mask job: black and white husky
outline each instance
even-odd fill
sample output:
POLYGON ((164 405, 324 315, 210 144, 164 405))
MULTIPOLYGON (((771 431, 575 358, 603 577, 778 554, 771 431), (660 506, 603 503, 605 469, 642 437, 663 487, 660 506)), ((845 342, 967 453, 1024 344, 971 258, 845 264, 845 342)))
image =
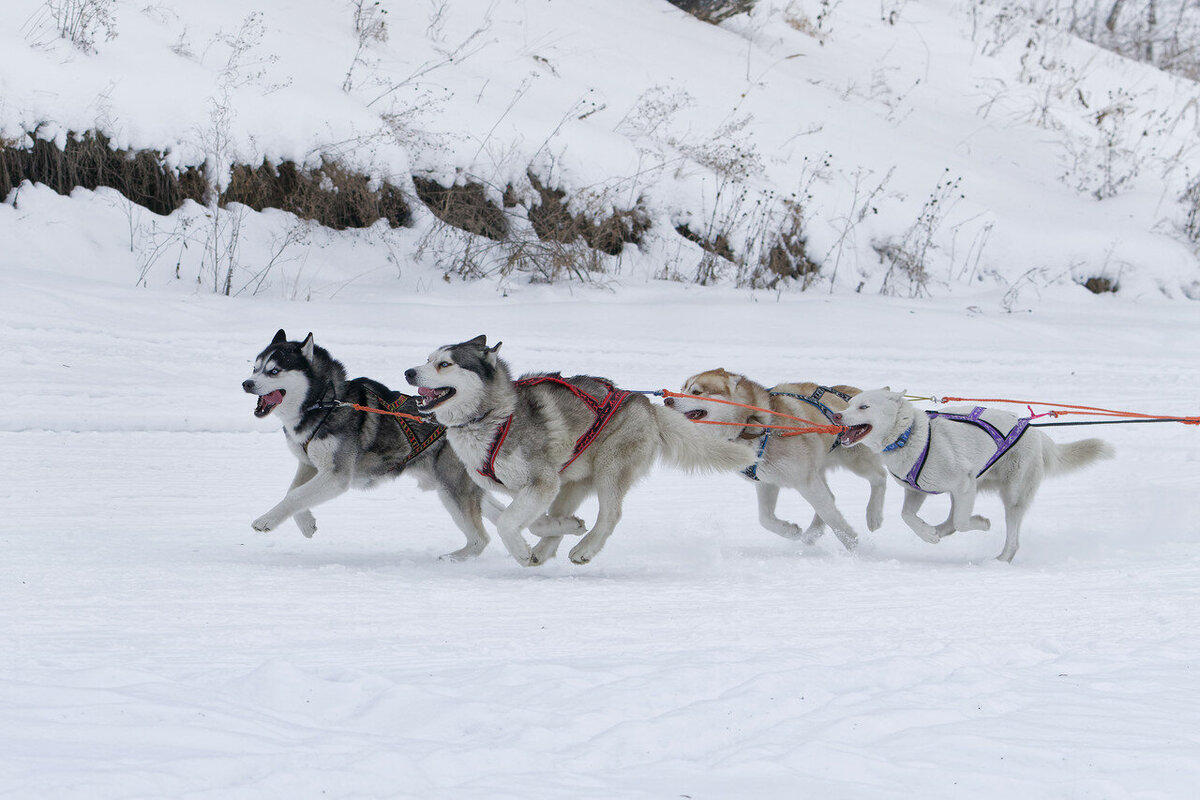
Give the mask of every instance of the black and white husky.
POLYGON ((1114 454, 1110 446, 1098 438, 1059 444, 1014 415, 1001 410, 979 407, 920 412, 900 394, 884 388, 860 393, 833 420, 846 428, 838 437, 844 447, 862 446, 881 454, 884 465, 906 488, 902 517, 921 539, 933 543, 957 531, 989 530, 991 521, 972 513, 978 489, 998 490, 1005 509, 1006 540, 998 559, 1011 562, 1018 548, 1021 523, 1044 476, 1068 472, 1114 454), (950 517, 934 527, 916 515, 927 495, 946 492, 952 497, 950 517))
POLYGON ((732 470, 748 467, 755 455, 745 443, 727 442, 716 446, 682 415, 650 403, 644 396, 621 391, 604 379, 585 376, 531 375, 514 382, 507 366, 497 355, 500 344, 489 348, 483 335, 469 341, 436 349, 425 364, 405 371, 407 381, 418 388, 423 409, 448 428, 447 438, 479 487, 504 491, 514 499, 496 520, 498 534, 511 555, 524 566, 540 564, 553 556, 564 533, 583 534, 583 524, 570 526, 575 511, 588 495, 596 493, 599 507, 596 522, 569 554, 574 563, 588 563, 598 554, 620 519, 624 495, 660 456, 686 469, 732 470), (531 527, 539 542, 532 550, 521 533, 531 527), (560 526, 556 529, 543 524, 546 511, 560 526))
POLYGON ((289 341, 282 328, 255 360, 252 377, 242 382, 243 390, 258 397, 255 417, 263 418, 273 414, 282 423, 287 443, 299 463, 292 485, 282 500, 251 524, 256 531, 271 531, 291 517, 307 538, 317 531, 311 508, 338 496, 352 487, 362 489, 405 472, 416 476, 421 489, 435 489, 458 528, 467 536, 467 545, 447 556, 458 560, 478 555, 489 541, 481 521, 481 506, 485 493, 471 479, 445 438, 445 429, 432 422, 418 422, 354 409, 337 403, 417 414, 417 399, 391 390, 379 382, 366 378, 347 379, 343 365, 314 343, 310 332, 303 342, 289 341))

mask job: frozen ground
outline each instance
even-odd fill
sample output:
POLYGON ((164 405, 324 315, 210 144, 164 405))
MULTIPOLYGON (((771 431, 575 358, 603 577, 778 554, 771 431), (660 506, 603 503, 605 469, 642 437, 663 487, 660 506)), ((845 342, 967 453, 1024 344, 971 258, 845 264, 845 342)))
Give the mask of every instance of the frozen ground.
MULTIPOLYGON (((1118 459, 1045 484, 1013 566, 994 563, 1003 533, 964 534, 935 547, 917 540, 898 519, 900 492, 889 486, 886 523, 849 557, 830 538, 809 549, 758 528, 750 485, 735 476, 693 477, 661 469, 632 493, 623 523, 594 565, 520 569, 495 541, 478 561, 457 565, 436 560, 461 541, 434 498, 405 478, 373 492, 347 495, 317 510, 321 532, 310 542, 291 527, 263 536, 248 523, 279 498, 294 468, 273 422, 255 420, 238 382, 278 326, 315 336, 350 368, 392 383, 436 345, 484 332, 501 340, 514 368, 604 373, 628 388, 675 388, 687 374, 721 365, 770 381, 813 379, 939 394, 1002 395, 1196 414, 1200 345, 1193 304, 1095 298, 1074 287, 1043 298, 1035 313, 1003 314, 992 295, 924 301, 740 293, 653 284, 612 293, 529 289, 507 299, 460 285, 408 301, 345 296, 320 304, 157 293, 90 279, 7 269, 0 307, 0 373, 5 377, 0 602, 0 796, 18 798, 410 797, 415 798, 1189 798, 1200 782, 1200 430, 1171 424, 1097 428, 1116 445, 1118 459)), ((865 483, 837 474, 834 485, 847 516, 862 525, 865 483)), ((795 494, 780 503, 787 516, 807 519, 809 511, 795 494)))

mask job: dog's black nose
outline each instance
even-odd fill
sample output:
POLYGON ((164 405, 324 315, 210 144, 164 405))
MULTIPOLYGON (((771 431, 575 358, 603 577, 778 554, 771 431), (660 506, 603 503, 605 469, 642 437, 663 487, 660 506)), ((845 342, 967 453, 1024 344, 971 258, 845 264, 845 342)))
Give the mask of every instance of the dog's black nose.
POLYGON ((245 392, 250 393, 254 393, 255 389, 255 385, 253 379, 248 379, 242 382, 242 386, 245 392))
POLYGON ((404 374, 407 382, 412 385, 416 385, 416 370, 411 368, 406 370, 404 374))
POLYGON ((675 401, 673 397, 668 397, 664 399, 664 405, 668 407, 672 407, 675 405, 675 401))

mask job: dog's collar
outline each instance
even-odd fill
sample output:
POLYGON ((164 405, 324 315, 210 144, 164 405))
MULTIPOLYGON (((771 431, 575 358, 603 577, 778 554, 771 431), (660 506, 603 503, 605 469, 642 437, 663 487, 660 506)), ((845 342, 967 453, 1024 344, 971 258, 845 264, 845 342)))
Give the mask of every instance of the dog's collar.
POLYGON ((909 440, 913 431, 913 425, 910 425, 908 429, 899 436, 897 440, 883 448, 883 452, 891 452, 905 447, 909 440))

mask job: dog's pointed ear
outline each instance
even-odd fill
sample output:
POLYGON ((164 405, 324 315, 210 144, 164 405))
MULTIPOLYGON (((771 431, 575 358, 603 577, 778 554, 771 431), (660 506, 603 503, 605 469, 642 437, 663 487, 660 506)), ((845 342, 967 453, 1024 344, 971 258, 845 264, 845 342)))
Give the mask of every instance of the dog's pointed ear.
POLYGON ((469 345, 474 345, 483 347, 487 347, 486 335, 481 334, 465 343, 469 345))
POLYGON ((487 351, 489 355, 494 357, 496 355, 502 344, 502 342, 498 342, 487 351))
POLYGON ((301 347, 301 351, 303 355, 307 360, 312 361, 314 354, 314 344, 313 335, 310 331, 302 343, 301 347))
POLYGON ((282 328, 277 331, 271 343, 273 345, 279 344, 288 340, 285 332, 282 328))

